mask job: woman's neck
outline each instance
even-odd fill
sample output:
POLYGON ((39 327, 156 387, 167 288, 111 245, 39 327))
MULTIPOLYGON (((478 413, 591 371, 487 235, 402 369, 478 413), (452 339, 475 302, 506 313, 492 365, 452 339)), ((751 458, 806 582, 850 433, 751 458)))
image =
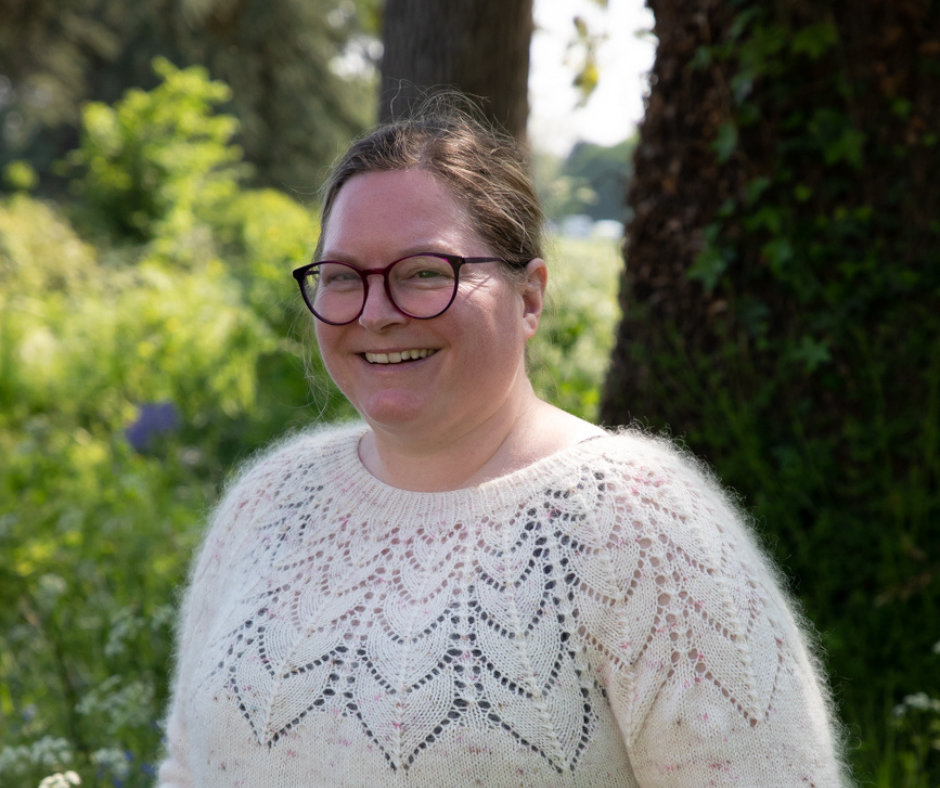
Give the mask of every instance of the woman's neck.
POLYGON ((417 430, 389 431, 375 425, 360 441, 359 454, 364 467, 374 476, 392 487, 419 492, 438 492, 470 487, 513 472, 557 451, 594 435, 603 434, 602 430, 539 399, 526 380, 526 387, 515 401, 505 404, 481 423, 459 433, 423 435, 417 430))

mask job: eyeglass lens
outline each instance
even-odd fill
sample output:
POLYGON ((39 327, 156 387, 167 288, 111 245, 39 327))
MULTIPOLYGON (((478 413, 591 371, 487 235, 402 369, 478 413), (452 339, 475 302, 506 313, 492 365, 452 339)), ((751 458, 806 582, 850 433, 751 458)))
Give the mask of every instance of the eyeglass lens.
MULTIPOLYGON (((421 255, 405 258, 394 263, 386 273, 388 292, 393 302, 400 310, 413 317, 428 318, 437 316, 448 307, 455 293, 456 279, 454 268, 448 260, 431 255, 421 255)), ((326 322, 340 324, 350 322, 359 315, 364 305, 366 289, 364 279, 359 269, 347 263, 326 261, 311 267, 303 281, 305 296, 314 313, 326 322)))

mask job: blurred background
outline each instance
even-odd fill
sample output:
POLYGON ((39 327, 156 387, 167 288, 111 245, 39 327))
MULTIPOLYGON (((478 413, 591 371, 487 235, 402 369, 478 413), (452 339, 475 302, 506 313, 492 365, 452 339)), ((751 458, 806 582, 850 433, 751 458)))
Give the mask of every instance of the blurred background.
POLYGON ((816 628, 860 783, 885 788, 934 788, 940 785, 940 133, 940 4, 934 0, 857 0, 852 4, 699 0, 385 0, 0 0, 0 786, 146 786, 155 782, 178 596, 207 512, 231 468, 284 431, 355 415, 322 371, 290 270, 308 259, 318 236, 318 191, 331 163, 367 126, 406 111, 428 88, 449 84, 478 97, 484 110, 525 145, 549 223, 550 308, 531 350, 531 375, 542 396, 591 421, 663 429, 707 460, 738 495, 816 628))

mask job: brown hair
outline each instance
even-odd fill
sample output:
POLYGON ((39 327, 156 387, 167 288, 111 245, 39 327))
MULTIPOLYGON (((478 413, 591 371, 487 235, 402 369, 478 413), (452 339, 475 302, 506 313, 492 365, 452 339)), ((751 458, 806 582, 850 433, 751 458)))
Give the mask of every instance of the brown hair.
POLYGON ((335 168, 325 185, 318 256, 322 253, 323 238, 334 202, 342 186, 354 176, 367 173, 406 170, 423 170, 440 179, 467 210, 474 223, 474 229, 494 254, 512 262, 523 264, 542 255, 541 237, 543 214, 527 171, 526 161, 514 139, 478 119, 479 111, 468 99, 448 94, 431 98, 411 118, 382 125, 352 144, 335 168))

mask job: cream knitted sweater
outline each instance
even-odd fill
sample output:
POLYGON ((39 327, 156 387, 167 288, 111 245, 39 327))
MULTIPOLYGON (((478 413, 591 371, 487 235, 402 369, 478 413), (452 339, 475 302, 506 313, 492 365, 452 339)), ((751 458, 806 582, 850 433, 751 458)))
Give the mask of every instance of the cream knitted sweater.
POLYGON ((711 478, 665 443, 632 432, 589 440, 502 478, 466 490, 419 494, 389 487, 367 473, 356 455, 363 424, 297 436, 246 470, 218 508, 194 571, 181 625, 176 685, 167 727, 168 754, 159 774, 160 786, 271 788, 288 787, 611 786, 821 788, 842 785, 825 698, 793 616, 744 522, 711 478))

